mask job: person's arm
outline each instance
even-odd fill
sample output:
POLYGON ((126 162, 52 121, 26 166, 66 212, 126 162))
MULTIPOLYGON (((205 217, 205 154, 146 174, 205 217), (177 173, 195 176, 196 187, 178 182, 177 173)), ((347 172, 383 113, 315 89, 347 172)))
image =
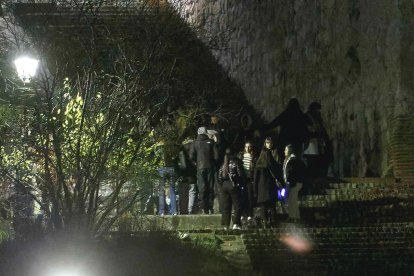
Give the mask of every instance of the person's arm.
POLYGON ((292 159, 290 160, 289 160, 285 167, 285 171, 284 172, 286 176, 286 185, 292 187, 295 185, 293 177, 293 159, 292 159))
POLYGON ((242 163, 243 162, 239 159, 237 159, 236 162, 237 173, 239 178, 243 184, 244 185, 246 181, 245 182, 246 178, 247 178, 245 173, 244 170, 242 163))
POLYGON ((218 144, 214 143, 213 144, 213 158, 215 162, 219 161, 220 157, 220 149, 218 144))
POLYGON ((253 197, 256 198, 257 198, 257 192, 258 188, 257 187, 258 183, 257 183, 259 179, 258 180, 258 175, 259 171, 256 167, 253 172, 254 172, 253 179, 253 197))
POLYGON ((192 163, 193 162, 195 165, 196 163, 196 156, 195 141, 193 141, 190 147, 189 156, 189 157, 192 163))
POLYGON ((221 183, 225 180, 225 176, 223 174, 223 166, 221 166, 219 170, 219 172, 218 176, 219 180, 221 183))

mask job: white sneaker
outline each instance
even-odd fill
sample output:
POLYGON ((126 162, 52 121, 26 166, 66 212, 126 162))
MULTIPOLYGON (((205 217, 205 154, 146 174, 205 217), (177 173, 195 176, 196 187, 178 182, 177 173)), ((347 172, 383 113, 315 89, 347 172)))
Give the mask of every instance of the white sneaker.
POLYGON ((234 223, 232 229, 235 230, 241 230, 241 227, 239 225, 235 224, 234 223))

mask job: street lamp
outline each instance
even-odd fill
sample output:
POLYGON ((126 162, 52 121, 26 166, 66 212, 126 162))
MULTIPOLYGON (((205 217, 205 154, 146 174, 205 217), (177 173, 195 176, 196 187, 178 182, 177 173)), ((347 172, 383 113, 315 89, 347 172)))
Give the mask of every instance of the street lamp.
POLYGON ((39 64, 39 60, 25 56, 24 57, 20 57, 15 60, 14 62, 19 78, 25 83, 29 83, 31 80, 35 75, 39 64))

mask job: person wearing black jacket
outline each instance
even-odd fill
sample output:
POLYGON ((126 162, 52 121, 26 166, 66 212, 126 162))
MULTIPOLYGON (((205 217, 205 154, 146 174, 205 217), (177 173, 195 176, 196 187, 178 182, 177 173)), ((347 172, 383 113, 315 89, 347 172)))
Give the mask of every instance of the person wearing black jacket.
POLYGON ((256 163, 254 175, 254 184, 253 188, 254 196, 260 209, 261 218, 264 223, 264 226, 270 226, 276 222, 276 206, 278 183, 282 182, 282 165, 277 162, 274 156, 276 152, 273 148, 272 138, 268 137, 265 141, 264 146, 256 163))
POLYGON ((240 203, 241 197, 241 191, 244 180, 242 165, 241 161, 234 156, 229 149, 227 149, 223 164, 219 171, 219 179, 221 183, 222 201, 223 206, 221 222, 222 226, 227 230, 230 224, 232 206, 234 210, 233 225, 232 229, 240 229, 241 223, 241 207, 240 203))
POLYGON ((288 206, 287 208, 288 212, 289 220, 295 222, 300 220, 300 215, 298 201, 298 194, 302 187, 305 179, 306 169, 304 164, 301 159, 296 156, 293 150, 293 146, 288 144, 285 148, 285 158, 283 166, 283 174, 284 180, 288 190, 288 206))
POLYGON ((188 201, 186 200, 187 196, 180 196, 180 201, 181 199, 180 206, 181 213, 186 213, 188 210, 188 214, 195 214, 197 210, 195 203, 197 196, 197 191, 196 184, 197 180, 196 176, 197 172, 196 167, 190 159, 190 153, 192 146, 194 140, 189 137, 183 141, 181 150, 179 153, 179 162, 180 176, 182 177, 182 181, 183 185, 182 186, 186 187, 185 192, 189 191, 188 192, 188 201), (187 206, 187 210, 184 211, 184 206, 187 206))
POLYGON ((197 172, 197 183, 199 198, 199 204, 202 211, 206 214, 213 214, 214 192, 213 184, 214 182, 214 168, 215 160, 219 154, 215 153, 214 141, 208 138, 207 131, 205 127, 200 127, 198 130, 198 135, 196 139, 193 143, 190 152, 190 156, 192 161, 196 164, 197 172))

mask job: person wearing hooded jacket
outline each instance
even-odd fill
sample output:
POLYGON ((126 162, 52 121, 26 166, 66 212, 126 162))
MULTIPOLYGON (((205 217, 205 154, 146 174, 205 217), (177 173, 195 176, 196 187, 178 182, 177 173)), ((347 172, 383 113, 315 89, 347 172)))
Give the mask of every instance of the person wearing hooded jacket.
POLYGON ((208 138, 206 127, 199 127, 197 132, 198 134, 197 138, 194 141, 190 150, 190 156, 191 160, 195 163, 197 170, 197 185, 199 197, 199 205, 204 214, 210 214, 214 213, 213 209, 214 199, 214 169, 215 161, 218 157, 217 151, 214 146, 214 141, 208 138))

